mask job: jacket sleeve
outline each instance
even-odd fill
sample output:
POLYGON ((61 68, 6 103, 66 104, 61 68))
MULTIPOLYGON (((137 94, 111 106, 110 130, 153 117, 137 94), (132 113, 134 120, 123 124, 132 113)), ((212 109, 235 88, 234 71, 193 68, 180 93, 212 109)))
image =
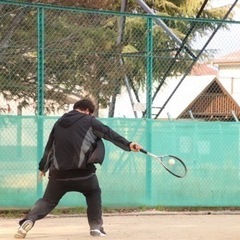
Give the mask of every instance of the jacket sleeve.
POLYGON ((40 171, 47 172, 50 166, 51 162, 52 152, 54 139, 54 135, 53 134, 54 130, 53 128, 49 136, 47 144, 46 144, 43 156, 39 163, 39 168, 38 168, 40 171))
POLYGON ((114 144, 118 147, 126 151, 131 151, 130 147, 130 143, 132 143, 112 129, 95 118, 93 116, 92 120, 92 124, 93 132, 97 137, 102 138, 113 143, 114 144))

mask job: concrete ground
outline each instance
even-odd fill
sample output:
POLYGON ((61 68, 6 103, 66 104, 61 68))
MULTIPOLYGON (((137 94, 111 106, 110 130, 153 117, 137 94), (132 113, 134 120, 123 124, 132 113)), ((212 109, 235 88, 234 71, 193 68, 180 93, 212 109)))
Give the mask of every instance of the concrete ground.
MULTIPOLYGON (((212 213, 206 212, 187 213, 161 212, 152 211, 150 212, 115 214, 104 214, 104 228, 107 233, 106 239, 113 240, 125 240, 129 239, 140 240, 156 239, 163 240, 240 240, 240 213, 232 212, 216 212, 212 213)), ((54 216, 50 215, 42 220, 36 222, 35 226, 28 234, 26 239, 49 240, 85 240, 94 238, 89 235, 89 229, 86 216, 85 215, 54 216)), ((0 239, 9 240, 14 239, 13 236, 17 229, 19 219, 10 219, 0 218, 0 239)))

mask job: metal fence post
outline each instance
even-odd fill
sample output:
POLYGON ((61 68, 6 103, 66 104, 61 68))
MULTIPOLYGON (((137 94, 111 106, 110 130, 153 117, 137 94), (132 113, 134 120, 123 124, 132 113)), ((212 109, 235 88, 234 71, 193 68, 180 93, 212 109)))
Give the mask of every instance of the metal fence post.
MULTIPOLYGON (((44 103, 44 9, 43 7, 39 7, 37 11, 38 12, 37 17, 38 17, 37 21, 38 33, 38 56, 37 63, 38 61, 37 68, 37 77, 38 75, 37 84, 38 88, 37 89, 37 142, 37 160, 38 162, 41 158, 43 151, 43 125, 44 103)), ((38 181, 37 186, 37 194, 38 196, 42 195, 42 182, 38 181)))
MULTIPOLYGON (((153 19, 149 17, 148 19, 147 17, 147 48, 146 65, 147 63, 146 70, 147 75, 146 84, 146 116, 147 120, 146 124, 147 128, 147 134, 146 139, 147 141, 146 146, 149 151, 150 151, 151 145, 151 140, 152 136, 151 132, 152 105, 152 82, 153 62, 153 31, 152 33, 153 27, 153 19)), ((150 160, 148 156, 147 158, 146 167, 146 188, 147 198, 151 199, 152 185, 152 167, 151 158, 150 160)))

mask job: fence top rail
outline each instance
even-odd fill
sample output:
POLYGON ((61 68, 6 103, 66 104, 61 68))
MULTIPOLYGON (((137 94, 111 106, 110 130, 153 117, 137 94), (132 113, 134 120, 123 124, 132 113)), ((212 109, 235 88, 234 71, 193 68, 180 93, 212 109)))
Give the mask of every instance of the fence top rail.
POLYGON ((35 3, 23 2, 8 0, 0 0, 0 4, 11 5, 21 6, 26 7, 42 8, 47 9, 59 10, 64 11, 64 10, 69 11, 80 12, 96 14, 113 15, 123 16, 134 17, 145 17, 143 18, 149 17, 154 19, 155 18, 160 18, 163 20, 178 20, 196 22, 206 22, 204 23, 214 22, 217 24, 223 23, 240 24, 240 21, 232 20, 209 19, 201 18, 194 18, 180 17, 157 15, 153 15, 146 13, 146 14, 115 11, 103 10, 91 9, 87 9, 76 7, 68 7, 55 5, 51 4, 35 3))

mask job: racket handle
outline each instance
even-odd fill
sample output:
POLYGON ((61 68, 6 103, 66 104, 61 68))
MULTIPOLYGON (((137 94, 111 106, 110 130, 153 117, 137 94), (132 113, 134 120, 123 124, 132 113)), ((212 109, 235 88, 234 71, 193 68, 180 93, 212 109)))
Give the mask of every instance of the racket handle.
MULTIPOLYGON (((139 150, 139 151, 146 154, 148 153, 146 150, 142 149, 139 150)), ((136 145, 132 146, 135 148, 133 149, 136 149, 136 145)))
POLYGON ((147 154, 147 151, 143 149, 140 149, 140 153, 141 152, 145 154, 147 154))

